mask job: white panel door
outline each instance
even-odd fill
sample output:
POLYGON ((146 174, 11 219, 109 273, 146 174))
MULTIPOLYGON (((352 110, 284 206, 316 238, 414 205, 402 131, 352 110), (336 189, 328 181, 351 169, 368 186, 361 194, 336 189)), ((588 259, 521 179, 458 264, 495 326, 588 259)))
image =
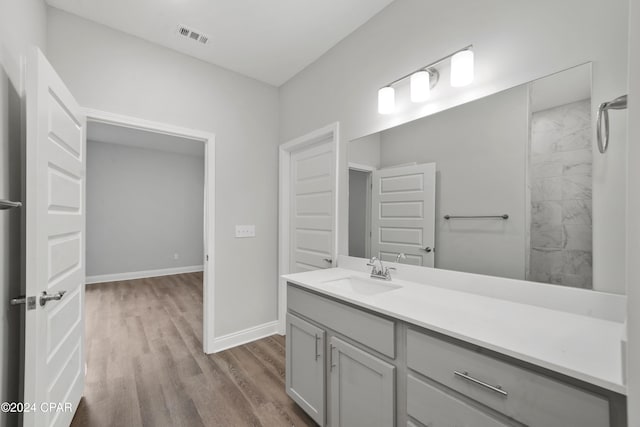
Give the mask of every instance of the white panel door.
POLYGON ((378 170, 373 172, 372 207, 372 224, 371 255, 379 255, 384 261, 395 261, 398 254, 402 252, 408 257, 402 262, 422 266, 434 267, 435 233, 435 191, 436 169, 435 163, 424 164, 378 170))
POLYGON ((329 143, 325 143, 292 153, 291 158, 291 234, 291 262, 290 269, 291 273, 315 270, 332 266, 333 253, 335 234, 334 228, 335 210, 335 174, 333 144, 329 143))
POLYGON ((27 307, 25 319, 24 402, 35 404, 35 410, 24 413, 24 427, 69 426, 83 392, 84 381, 85 191, 86 137, 85 117, 78 105, 42 53, 36 50, 28 62, 27 77, 26 204, 26 296, 36 296, 35 308, 27 307), (52 408, 49 403, 61 405, 52 408))

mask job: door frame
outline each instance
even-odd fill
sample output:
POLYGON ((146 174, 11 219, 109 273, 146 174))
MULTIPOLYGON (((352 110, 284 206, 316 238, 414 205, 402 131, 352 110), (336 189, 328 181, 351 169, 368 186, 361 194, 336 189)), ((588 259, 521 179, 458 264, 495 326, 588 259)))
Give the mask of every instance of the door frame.
POLYGON ((100 123, 174 136, 204 143, 205 151, 204 216, 204 226, 203 289, 203 335, 202 339, 203 351, 207 354, 214 354, 215 332, 214 324, 215 294, 215 134, 209 132, 176 126, 165 123, 146 120, 131 116, 117 114, 95 109, 85 108, 85 112, 87 120, 87 126, 91 123, 100 123))
MULTIPOLYGON (((349 171, 353 170, 361 172, 367 173, 366 194, 366 205, 368 209, 365 214, 365 226, 367 232, 365 236, 365 258, 371 258, 371 237, 372 231, 371 227, 372 215, 372 173, 378 169, 376 167, 359 163, 349 162, 348 167, 349 171)), ((349 231, 347 228, 346 232, 347 240, 349 237, 349 231)), ((348 175, 348 179, 350 179, 350 175, 348 175)), ((349 184, 348 188, 350 188, 349 184)))
POLYGON ((627 301, 627 340, 626 365, 628 393, 627 398, 628 425, 637 425, 640 421, 640 366, 638 362, 640 354, 640 313, 638 309, 640 305, 640 269, 637 265, 637 261, 640 254, 640 195, 639 187, 640 177, 640 169, 631 165, 637 165, 640 158, 640 127, 639 123, 640 115, 640 79, 638 75, 640 68, 640 0, 630 0, 629 5, 629 40, 628 53, 629 57, 628 86, 629 103, 627 127, 628 135, 628 151, 627 155, 628 163, 626 221, 627 238, 626 243, 626 279, 627 301))
POLYGON ((286 283, 280 276, 290 273, 290 219, 291 175, 291 157, 293 153, 309 147, 319 142, 327 140, 332 145, 335 183, 334 200, 334 236, 332 259, 335 267, 338 250, 338 213, 339 187, 338 183, 339 169, 339 121, 328 125, 282 144, 279 147, 279 217, 278 240, 278 333, 283 336, 286 332, 286 283))

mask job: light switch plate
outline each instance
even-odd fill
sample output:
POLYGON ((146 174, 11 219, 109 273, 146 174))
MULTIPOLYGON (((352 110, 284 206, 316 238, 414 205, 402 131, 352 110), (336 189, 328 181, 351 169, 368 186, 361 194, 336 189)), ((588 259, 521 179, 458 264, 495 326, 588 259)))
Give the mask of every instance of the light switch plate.
POLYGON ((255 225, 236 225, 235 236, 237 238, 248 238, 255 237, 255 225))

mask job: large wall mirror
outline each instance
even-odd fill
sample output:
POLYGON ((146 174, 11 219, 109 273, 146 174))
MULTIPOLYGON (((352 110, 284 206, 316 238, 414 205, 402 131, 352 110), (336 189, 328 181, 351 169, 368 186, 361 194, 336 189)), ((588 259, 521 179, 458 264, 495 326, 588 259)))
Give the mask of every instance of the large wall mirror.
POLYGON ((406 254, 402 262, 418 265, 591 289, 593 285, 592 214, 592 171, 594 140, 591 94, 591 64, 585 64, 436 114, 349 142, 349 214, 348 255, 366 258, 379 255, 383 260, 395 261, 400 253, 406 254))

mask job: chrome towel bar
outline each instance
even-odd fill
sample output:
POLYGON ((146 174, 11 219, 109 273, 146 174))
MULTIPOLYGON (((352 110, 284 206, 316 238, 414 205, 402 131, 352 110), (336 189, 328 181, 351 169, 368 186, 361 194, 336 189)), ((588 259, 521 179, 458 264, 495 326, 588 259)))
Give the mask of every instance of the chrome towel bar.
POLYGON ((505 220, 509 219, 509 215, 508 214, 505 214, 501 215, 481 215, 463 216, 445 215, 444 218, 445 220, 456 219, 501 219, 505 220))
POLYGON ((5 210, 14 208, 18 208, 22 206, 22 202, 15 202, 7 200, 0 199, 0 210, 5 210))

